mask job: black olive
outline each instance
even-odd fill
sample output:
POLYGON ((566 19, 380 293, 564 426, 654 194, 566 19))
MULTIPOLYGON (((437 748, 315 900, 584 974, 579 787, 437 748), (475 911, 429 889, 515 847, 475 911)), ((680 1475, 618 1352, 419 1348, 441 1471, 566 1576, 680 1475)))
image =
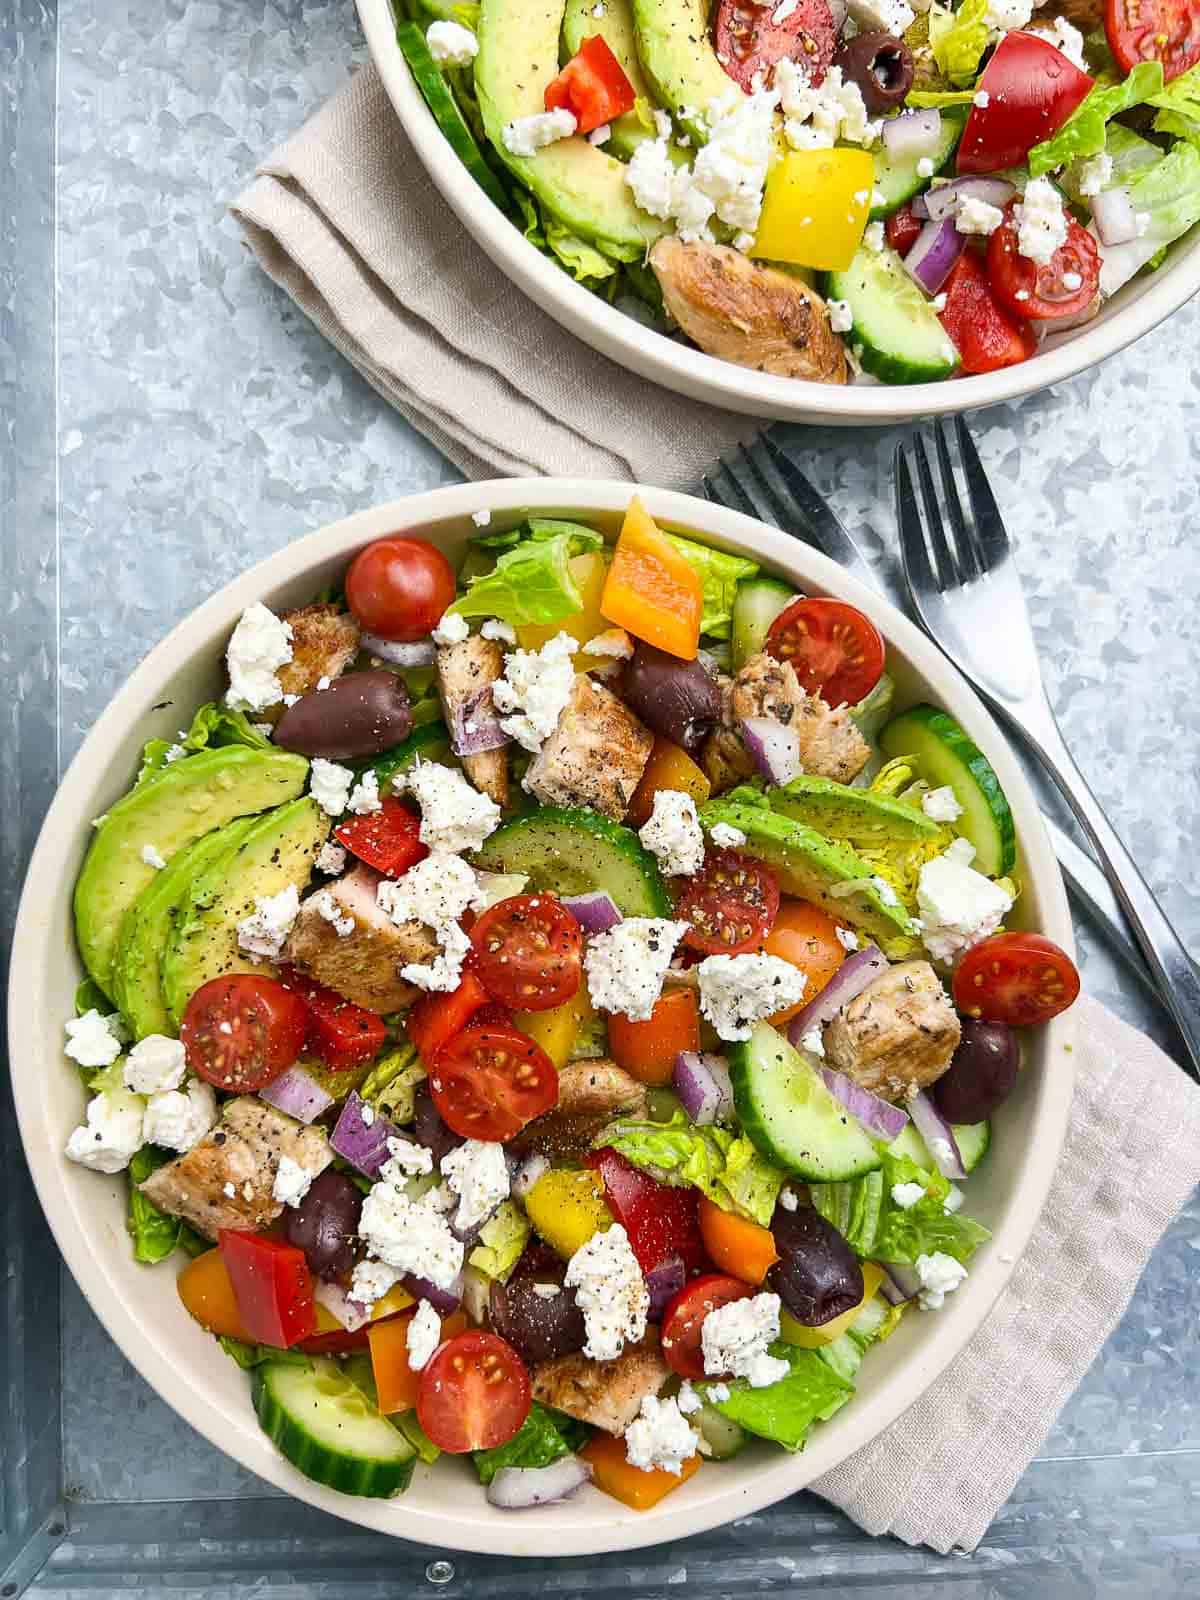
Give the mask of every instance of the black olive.
POLYGON ((309 1267, 319 1278, 336 1279, 349 1271, 354 1262, 353 1240, 357 1232, 364 1195, 352 1180, 340 1172, 328 1170, 316 1178, 298 1207, 285 1209, 283 1233, 290 1244, 303 1250, 309 1267))
POLYGON ((964 1018, 961 1039, 947 1070, 933 1085, 930 1092, 939 1111, 952 1124, 972 1124, 984 1121, 1006 1099, 1016 1084, 1020 1062, 1019 1051, 1013 1032, 1006 1024, 964 1018))
POLYGON ((712 730, 719 713, 719 696, 716 683, 698 659, 684 661, 643 642, 638 642, 633 656, 624 669, 620 691, 630 707, 649 729, 694 754, 712 730))
POLYGON ((859 34, 841 45, 833 59, 833 65, 841 68, 844 78, 859 87, 868 113, 878 115, 894 109, 903 103, 914 83, 914 64, 912 54, 902 39, 882 31, 873 31, 859 34))
POLYGON ((813 1208, 802 1205, 792 1212, 779 1205, 773 1215, 771 1229, 779 1259, 767 1272, 766 1287, 778 1294, 786 1311, 797 1321, 807 1326, 822 1326, 860 1303, 865 1290, 861 1267, 841 1234, 813 1208))

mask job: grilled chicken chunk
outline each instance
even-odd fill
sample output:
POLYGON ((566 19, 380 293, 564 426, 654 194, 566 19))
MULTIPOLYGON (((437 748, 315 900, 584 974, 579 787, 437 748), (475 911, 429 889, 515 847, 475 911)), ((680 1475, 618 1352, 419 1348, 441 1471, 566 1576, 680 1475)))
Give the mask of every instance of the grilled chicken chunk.
MULTIPOLYGON (((360 646, 360 630, 352 615, 331 605, 319 603, 282 612, 280 617, 292 626, 292 660, 277 670, 277 676, 284 694, 302 696, 315 690, 322 679, 332 680, 340 676, 357 656, 360 646)), ((263 714, 265 719, 274 722, 283 714, 284 706, 280 703, 263 714)))
POLYGON ((665 306, 685 334, 705 352, 753 369, 782 376, 836 384, 848 383, 849 373, 843 342, 833 330, 824 300, 799 278, 760 264, 731 247, 665 237, 656 243, 648 258, 662 290, 665 306))
POLYGON ((877 977, 828 1024, 823 1035, 827 1061, 868 1090, 890 1100, 904 1100, 934 1082, 946 1071, 961 1037, 961 1026, 952 1004, 930 963, 919 959, 891 966, 877 977))
POLYGON ((578 1162, 591 1148, 602 1128, 619 1116, 642 1118, 647 1114, 647 1096, 645 1086, 610 1060, 597 1058, 570 1062, 560 1071, 558 1080, 559 1098, 554 1108, 526 1125, 511 1142, 512 1148, 522 1154, 538 1152, 557 1162, 578 1162))
POLYGON ((1036 12, 1034 21, 1028 31, 1035 32, 1049 31, 1057 19, 1061 18, 1070 23, 1086 36, 1104 29, 1104 6, 1101 0, 1057 0, 1053 7, 1054 16, 1046 14, 1050 9, 1036 12))
POLYGON ((169 1215, 180 1216, 208 1239, 216 1240, 219 1229, 262 1231, 282 1213, 283 1205, 272 1196, 280 1159, 284 1154, 315 1175, 321 1173, 333 1158, 325 1134, 320 1128, 305 1126, 253 1096, 243 1096, 226 1102, 221 1121, 191 1150, 159 1168, 139 1186, 148 1199, 169 1215))
POLYGON ((578 674, 556 727, 530 765, 523 784, 544 805, 589 806, 620 822, 643 772, 653 744, 652 736, 635 716, 611 692, 585 674, 578 674))
MULTIPOLYGON (((436 663, 438 690, 447 724, 453 732, 457 719, 468 718, 476 706, 491 711, 491 685, 504 674, 504 654, 500 643, 475 635, 460 643, 438 647, 436 663)), ((507 750, 502 748, 462 757, 463 770, 470 781, 502 808, 508 803, 508 773, 507 750)))
POLYGON ((657 1394, 671 1374, 659 1351, 657 1330, 651 1330, 639 1345, 628 1347, 614 1361, 598 1362, 579 1353, 559 1357, 534 1367, 531 1376, 534 1399, 614 1435, 621 1433, 638 1414, 644 1396, 657 1394))
POLYGON ((377 904, 376 892, 382 876, 364 863, 351 872, 304 899, 285 946, 283 959, 354 1003, 384 1015, 405 1008, 416 998, 418 990, 400 975, 406 964, 432 961, 439 947, 431 931, 417 921, 397 926, 377 904), (349 919, 355 926, 342 934, 324 910, 333 910, 336 920, 349 919))
POLYGON ((872 753, 845 708, 831 709, 819 695, 809 695, 800 684, 793 667, 762 652, 747 661, 731 684, 723 684, 721 718, 702 751, 702 764, 715 792, 721 792, 751 774, 755 768, 742 743, 739 730, 743 718, 768 717, 797 731, 802 771, 848 784, 864 768, 872 753))

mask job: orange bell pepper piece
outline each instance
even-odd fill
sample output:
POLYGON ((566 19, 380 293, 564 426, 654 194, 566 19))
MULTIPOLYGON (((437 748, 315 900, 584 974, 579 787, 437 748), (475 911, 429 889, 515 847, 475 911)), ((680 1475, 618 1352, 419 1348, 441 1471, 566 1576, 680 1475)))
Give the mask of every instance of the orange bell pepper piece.
POLYGON ((636 496, 630 501, 603 591, 601 607, 604 618, 635 636, 681 659, 692 660, 697 654, 703 603, 702 580, 681 553, 659 529, 636 496))
POLYGON ((214 1247, 191 1260, 178 1276, 177 1289, 183 1304, 193 1318, 214 1335, 229 1337, 250 1344, 257 1342, 247 1329, 238 1308, 231 1279, 221 1251, 214 1247))
POLYGON ((614 1061, 641 1082, 660 1086, 671 1081, 677 1057, 683 1051, 698 1051, 701 1045, 697 993, 691 988, 669 987, 659 997, 648 1020, 634 1021, 617 1012, 608 1017, 609 1052, 614 1061))
MULTIPOLYGON (((416 1403, 420 1372, 412 1369, 408 1361, 407 1333, 412 1313, 392 1317, 370 1326, 368 1336, 373 1374, 378 1394, 378 1405, 381 1413, 390 1414, 412 1409, 416 1403)), ((463 1313, 456 1312, 442 1319, 441 1342, 446 1341, 467 1330, 467 1319, 463 1313)))
POLYGON ((702 770, 681 747, 659 735, 655 735, 653 748, 641 778, 629 804, 626 820, 631 827, 639 828, 647 822, 652 814, 655 794, 660 790, 675 790, 690 795, 699 807, 710 797, 711 784, 702 770))
POLYGON ((633 1509, 647 1511, 687 1480, 699 1469, 700 1461, 697 1455, 682 1462, 682 1470, 679 1476, 662 1469, 643 1470, 627 1461, 625 1439, 597 1433, 579 1452, 580 1456, 591 1464, 594 1485, 633 1509))
POLYGON ((771 1231, 751 1220, 724 1210, 703 1195, 699 1199, 698 1216, 701 1235, 707 1252, 714 1264, 725 1272, 756 1285, 762 1283, 768 1270, 778 1257, 771 1231))

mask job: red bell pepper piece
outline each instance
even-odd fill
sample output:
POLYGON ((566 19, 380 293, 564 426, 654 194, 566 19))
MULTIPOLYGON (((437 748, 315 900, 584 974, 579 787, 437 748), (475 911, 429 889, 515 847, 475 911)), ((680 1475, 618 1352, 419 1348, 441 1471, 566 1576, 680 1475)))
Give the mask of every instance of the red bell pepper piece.
POLYGON ((961 255, 945 285, 946 305, 941 314, 942 324, 960 353, 963 374, 985 373, 1016 364, 1032 356, 1037 349, 1037 340, 1029 325, 1011 316, 996 300, 983 267, 976 256, 969 249, 961 255))
POLYGON ((300 995, 308 1010, 306 1048, 332 1070, 343 1071, 373 1059, 384 1045, 387 1035, 383 1018, 373 1011, 355 1005, 333 990, 323 986, 294 969, 285 968, 282 973, 285 983, 300 995))
POLYGON ((393 796, 386 796, 378 812, 355 817, 335 828, 334 837, 362 861, 388 876, 399 876, 428 855, 429 850, 419 839, 421 819, 412 809, 393 796))
POLYGON ((633 109, 636 98, 633 87, 610 46, 599 34, 584 40, 578 52, 546 88, 544 102, 547 111, 566 109, 576 117, 578 134, 586 134, 633 109))
POLYGON ((584 1164, 598 1170, 604 1182, 607 1202, 619 1222, 624 1226, 634 1253, 646 1275, 674 1254, 681 1257, 688 1272, 704 1265, 706 1258, 698 1220, 699 1191, 691 1187, 661 1185, 608 1146, 589 1153, 584 1164))
POLYGON ((219 1232, 219 1247, 228 1272, 240 1316, 247 1331, 255 1342, 284 1349, 316 1333, 316 1311, 311 1276, 303 1251, 275 1237, 224 1229, 219 1232))
POLYGON ((472 971, 465 970, 458 988, 449 994, 432 992, 423 996, 415 1003, 407 1018, 406 1031, 423 1062, 430 1064, 441 1050, 489 1000, 488 993, 472 971))

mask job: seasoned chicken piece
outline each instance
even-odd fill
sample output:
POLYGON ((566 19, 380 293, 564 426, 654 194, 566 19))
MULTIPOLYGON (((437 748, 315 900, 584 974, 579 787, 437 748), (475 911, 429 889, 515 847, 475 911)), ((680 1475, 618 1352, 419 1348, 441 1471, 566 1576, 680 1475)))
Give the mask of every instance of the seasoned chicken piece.
POLYGON ((721 720, 703 749, 702 764, 715 792, 722 792, 755 770, 742 744, 739 729, 743 718, 768 717, 797 731, 802 771, 848 784, 866 764, 872 752, 845 708, 832 709, 819 695, 810 695, 802 687, 791 664, 761 653, 747 661, 727 690, 723 688, 721 720))
POLYGON ((723 676, 718 681, 720 696, 720 712, 718 720, 702 748, 699 764, 708 777, 713 795, 725 792, 753 774, 755 767, 740 736, 732 710, 733 680, 723 676))
POLYGON ((731 246, 686 242, 667 236, 656 243, 648 258, 662 290, 665 306, 685 334, 703 351, 734 363, 777 375, 843 385, 848 382, 849 372, 842 340, 832 329, 824 300, 799 278, 755 262, 731 246))
MULTIPOLYGON (((437 672, 438 690, 447 724, 453 732, 457 718, 469 721, 474 710, 492 713, 491 685, 504 674, 504 653, 498 642, 475 635, 460 643, 439 647, 437 653, 437 672)), ((475 786, 503 808, 508 803, 508 772, 507 749, 501 748, 461 757, 464 773, 475 786)))
POLYGON ((652 1329, 639 1345, 628 1347, 613 1361, 598 1362, 579 1353, 559 1357, 534 1367, 531 1376, 534 1399, 614 1435, 620 1434, 637 1415, 644 1397, 657 1394, 671 1374, 659 1351, 657 1331, 652 1329))
POLYGON ((430 962, 440 949, 431 931, 417 921, 397 926, 377 904, 376 893, 382 875, 362 863, 351 872, 305 898, 284 949, 283 959, 354 1003, 385 1015, 409 1006, 419 991, 400 975, 405 964, 430 962), (353 921, 353 928, 338 932, 338 922, 353 921))
POLYGON ((164 1212, 181 1217, 207 1238, 216 1240, 220 1228, 260 1232, 280 1215, 284 1206, 272 1196, 280 1158, 286 1155, 316 1176, 332 1161, 332 1153, 323 1130, 301 1124, 249 1094, 226 1102, 220 1122, 192 1149, 159 1168, 140 1185, 141 1192, 164 1212))
POLYGON ((601 1130, 619 1115, 642 1119, 647 1113, 646 1087, 607 1058, 595 1058, 569 1062, 558 1075, 559 1098, 553 1109, 529 1122, 510 1143, 513 1149, 522 1154, 537 1152, 556 1162, 577 1162, 589 1151, 601 1130))
POLYGON ((878 976, 828 1024, 823 1035, 827 1061, 866 1089, 890 1100, 904 1100, 934 1082, 946 1071, 961 1037, 960 1023, 951 1002, 931 965, 920 959, 893 965, 878 976))
POLYGON ((1054 21, 1061 17, 1079 30, 1084 36, 1104 29, 1104 6, 1101 0, 1055 0, 1052 16, 1048 14, 1050 7, 1044 12, 1038 11, 1028 31, 1035 32, 1047 31, 1053 28, 1054 21))
POLYGON ((620 822, 649 758, 654 739, 637 718, 611 692, 585 674, 578 674, 556 727, 530 765, 524 783, 528 791, 546 805, 589 806, 620 822))
MULTIPOLYGON (((277 670, 277 676, 284 694, 302 696, 315 690, 322 679, 332 680, 340 676, 355 658, 360 648, 360 630, 352 615, 331 605, 320 603, 282 612, 280 617, 292 626, 292 660, 277 670)), ((276 722, 285 708, 281 702, 263 714, 265 720, 276 722)))

